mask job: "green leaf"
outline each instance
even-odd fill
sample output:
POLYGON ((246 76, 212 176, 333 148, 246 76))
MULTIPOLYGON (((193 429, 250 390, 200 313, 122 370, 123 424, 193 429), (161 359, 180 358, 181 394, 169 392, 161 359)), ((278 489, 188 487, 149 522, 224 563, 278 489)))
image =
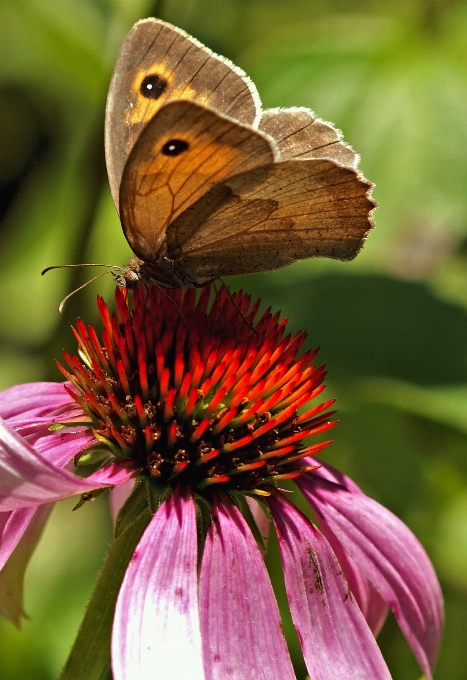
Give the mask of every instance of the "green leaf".
POLYGON ((407 412, 442 424, 467 434, 467 385, 460 385, 425 388, 401 381, 380 378, 361 381, 361 395, 374 401, 387 404, 407 412))

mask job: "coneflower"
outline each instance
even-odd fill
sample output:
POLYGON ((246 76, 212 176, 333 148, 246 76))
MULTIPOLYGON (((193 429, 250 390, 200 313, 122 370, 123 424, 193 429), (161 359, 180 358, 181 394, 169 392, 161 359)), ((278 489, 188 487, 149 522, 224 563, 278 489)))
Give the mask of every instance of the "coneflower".
MULTIPOLYGON (((79 320, 74 331, 79 349, 77 357, 66 354, 65 383, 34 383, 11 388, 0 395, 0 528, 0 567, 6 562, 21 539, 35 541, 50 502, 82 493, 78 506, 102 491, 132 481, 134 489, 120 511, 116 529, 126 523, 130 537, 134 505, 144 506, 147 518, 118 589, 112 631, 111 664, 114 680, 187 679, 214 680, 295 679, 281 625, 280 615, 263 558, 264 546, 255 516, 272 522, 277 534, 290 609, 310 676, 315 680, 383 680, 391 677, 374 637, 391 608, 425 675, 430 679, 442 628, 442 597, 429 558, 408 528, 386 509, 368 497, 350 480, 313 456, 331 442, 308 443, 309 438, 333 427, 332 400, 310 405, 323 391, 324 368, 315 365, 317 351, 300 352, 306 334, 286 335, 286 321, 268 311, 258 319, 259 302, 253 305, 246 294, 229 295, 223 287, 212 297, 212 289, 161 292, 151 285, 140 285, 131 293, 117 289, 114 314, 99 297, 102 336, 79 320), (319 521, 319 527, 303 515, 292 502, 301 491, 319 521), (296 494, 281 490, 282 480, 294 480, 296 494), (65 468, 72 462, 80 476, 65 468)), ((17 623, 22 607, 0 604, 7 616, 17 623)))

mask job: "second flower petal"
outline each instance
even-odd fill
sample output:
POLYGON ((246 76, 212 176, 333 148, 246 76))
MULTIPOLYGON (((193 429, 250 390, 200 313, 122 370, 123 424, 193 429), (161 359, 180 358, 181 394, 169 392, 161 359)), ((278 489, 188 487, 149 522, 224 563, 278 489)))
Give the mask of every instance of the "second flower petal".
POLYGON ((390 680, 390 674, 375 640, 350 590, 339 563, 326 539, 296 507, 278 493, 268 500, 277 531, 287 594, 292 616, 301 644, 307 668, 313 680, 346 680, 353 677, 362 680, 390 680))
POLYGON ((316 513, 325 521, 329 528, 388 604, 395 616, 424 673, 430 679, 440 640, 443 618, 442 597, 439 584, 430 561, 423 548, 410 530, 393 514, 378 503, 365 495, 344 475, 338 473, 340 483, 329 481, 328 466, 323 466, 326 479, 318 470, 297 480, 298 485, 316 513))
POLYGON ((50 463, 39 455, 30 445, 0 418, 0 511, 8 511, 37 505, 62 499, 109 485, 97 481, 82 479, 50 463))
POLYGON ((199 629, 197 585, 197 535, 194 503, 190 495, 184 496, 175 491, 160 507, 145 531, 135 551, 127 570, 118 596, 112 634, 112 667, 114 680, 152 680, 157 677, 166 680, 179 680, 184 677, 193 680, 204 680, 201 656, 201 643, 199 629))
POLYGON ((215 499, 213 505, 212 520, 205 543, 200 578, 200 610, 206 680, 252 680, 276 680, 296 680, 282 630, 279 612, 269 577, 260 551, 244 518, 225 494, 220 501, 215 499))

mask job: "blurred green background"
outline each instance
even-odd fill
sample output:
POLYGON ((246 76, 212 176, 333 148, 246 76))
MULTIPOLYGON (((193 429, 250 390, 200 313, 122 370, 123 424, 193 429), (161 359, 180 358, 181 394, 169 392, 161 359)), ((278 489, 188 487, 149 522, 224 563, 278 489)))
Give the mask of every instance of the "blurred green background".
MULTIPOLYGON (((345 139, 362 154, 361 169, 377 186, 373 194, 381 205, 376 214, 377 228, 354 263, 310 259, 277 272, 230 280, 232 287, 242 286, 289 316, 291 329, 307 329, 310 347, 319 345, 329 371, 328 397, 337 395, 340 423, 326 459, 353 477, 366 491, 401 517, 423 542, 440 576, 446 603, 446 628, 435 680, 467 679, 467 2, 450 0, 54 0, 0 0, 0 389, 24 381, 61 379, 53 361, 64 347, 74 350, 69 324, 79 315, 94 321, 96 292, 110 296, 114 282, 107 276, 74 297, 59 316, 57 306, 64 295, 91 276, 90 270, 61 270, 40 278, 40 270, 51 264, 101 261, 124 265, 130 254, 111 201, 104 164, 103 137, 104 107, 111 70, 123 38, 135 20, 154 15, 176 24, 244 68, 258 86, 264 106, 308 106, 344 131, 345 139)), ((112 532, 108 510, 103 498, 71 514, 72 501, 57 505, 26 576, 26 609, 30 616, 19 633, 8 623, 0 621, 0 680, 55 680, 66 657, 112 532)), ((417 680, 421 674, 391 616, 378 638, 395 680, 417 680)), ((304 680, 305 668, 297 659, 297 678, 304 680)))

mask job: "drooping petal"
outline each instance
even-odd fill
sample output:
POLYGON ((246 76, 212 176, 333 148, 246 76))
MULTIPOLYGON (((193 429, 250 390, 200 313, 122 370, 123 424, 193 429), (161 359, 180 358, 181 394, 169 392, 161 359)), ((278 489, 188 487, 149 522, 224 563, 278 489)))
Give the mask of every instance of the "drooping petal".
POLYGON ((42 437, 48 437, 54 434, 70 434, 87 433, 88 437, 95 443, 96 441, 91 428, 92 423, 86 421, 90 420, 83 413, 82 409, 75 404, 71 404, 63 408, 52 411, 43 416, 22 417, 17 417, 5 419, 9 426, 31 443, 42 437))
POLYGON ((115 483, 111 482, 103 483, 99 481, 82 479, 50 463, 39 455, 33 448, 0 418, 0 512, 29 507, 66 498, 75 494, 79 494, 115 483))
POLYGON ((72 402, 64 408, 54 410, 40 416, 36 416, 28 414, 5 419, 10 426, 22 436, 51 434, 51 426, 58 425, 67 426, 67 431, 89 430, 91 423, 89 419, 77 405, 72 402), (82 425, 83 421, 87 424, 82 425))
POLYGON ((268 538, 271 524, 270 518, 266 515, 264 511, 256 500, 250 497, 246 498, 249 507, 263 539, 264 544, 266 549, 267 549, 268 538))
POLYGON ((215 498, 212 511, 212 520, 205 543, 200 578, 200 612, 206 680, 277 680, 296 680, 282 631, 279 612, 267 571, 259 549, 248 526, 240 513, 227 497, 220 502, 215 498))
POLYGON ((362 572, 325 523, 322 523, 321 530, 331 546, 340 564, 354 596, 361 610, 372 633, 376 637, 385 621, 389 608, 386 603, 372 584, 362 572))
POLYGON ((292 615, 309 673, 313 680, 347 680, 354 677, 360 680, 390 680, 390 675, 379 648, 351 591, 338 561, 326 539, 299 510, 280 494, 275 494, 269 501, 277 532, 287 594, 292 615))
POLYGON ((125 460, 107 465, 101 468, 86 478, 89 483, 97 482, 101 486, 117 486, 125 484, 133 479, 136 473, 141 467, 133 461, 125 460))
POLYGON ((159 678, 166 680, 179 680, 186 678, 201 680, 205 678, 202 666, 197 593, 197 534, 194 502, 190 495, 182 495, 176 491, 160 507, 143 534, 127 570, 118 596, 112 634, 112 667, 114 680, 153 680, 159 678))
POLYGON ((116 486, 110 491, 109 496, 110 507, 111 515, 114 522, 121 508, 131 493, 134 484, 134 480, 129 480, 129 481, 120 485, 116 486))
POLYGON ((85 449, 96 441, 94 436, 90 430, 83 431, 71 432, 67 430, 60 430, 52 434, 50 433, 44 436, 28 438, 28 441, 39 455, 55 465, 59 467, 65 467, 77 454, 85 449))
POLYGON ((35 508, 29 508, 1 514, 9 516, 3 528, 0 539, 0 614, 12 622, 16 627, 20 629, 21 619, 25 615, 23 609, 23 581, 26 568, 41 535, 42 531, 51 509, 52 505, 46 504, 35 508))
POLYGON ((32 507, 13 511, 0 513, 0 572, 4 566, 21 539, 33 517, 37 511, 37 507, 32 507))
POLYGON ((431 672, 437 656, 443 622, 442 597, 438 581, 430 561, 423 548, 410 530, 394 515, 378 503, 362 493, 351 480, 324 464, 320 469, 298 478, 297 483, 317 515, 325 522, 362 571, 373 584, 393 612, 417 660, 428 679, 432 677, 431 672))
POLYGON ((64 383, 46 382, 36 382, 17 385, 0 392, 0 417, 6 420, 17 417, 40 417, 48 412, 65 406, 69 404, 73 404, 73 401, 64 388, 64 383))

